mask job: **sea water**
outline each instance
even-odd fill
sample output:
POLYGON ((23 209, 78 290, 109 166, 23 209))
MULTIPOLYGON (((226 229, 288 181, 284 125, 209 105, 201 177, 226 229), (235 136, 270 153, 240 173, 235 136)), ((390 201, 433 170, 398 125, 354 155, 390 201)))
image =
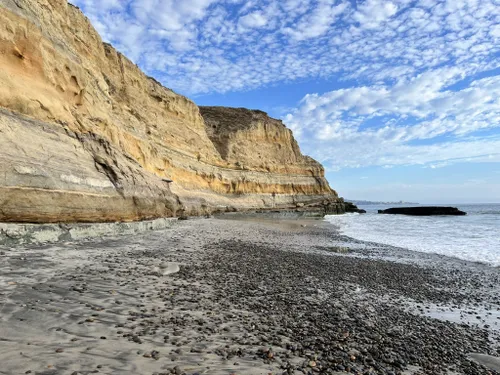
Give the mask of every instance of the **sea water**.
POLYGON ((429 216, 425 217, 378 214, 378 210, 398 206, 367 205, 358 207, 366 210, 367 214, 351 214, 331 216, 327 216, 326 220, 338 227, 342 234, 356 239, 395 246, 421 252, 441 254, 466 260, 485 263, 494 266, 500 266, 500 204, 485 204, 459 205, 445 205, 456 207, 469 214, 465 216, 429 216))

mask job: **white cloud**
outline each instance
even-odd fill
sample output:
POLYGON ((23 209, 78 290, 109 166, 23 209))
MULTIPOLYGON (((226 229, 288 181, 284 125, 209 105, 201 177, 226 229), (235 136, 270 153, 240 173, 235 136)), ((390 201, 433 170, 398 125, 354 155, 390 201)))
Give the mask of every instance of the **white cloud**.
POLYGON ((318 79, 333 83, 332 91, 307 95, 284 119, 300 138, 304 149, 326 163, 329 169, 375 165, 384 166, 419 164, 436 167, 463 161, 498 161, 499 139, 491 136, 500 125, 500 79, 496 72, 500 50, 500 5, 497 0, 315 0, 182 0, 73 0, 91 19, 104 38, 169 87, 188 95, 249 90, 277 84, 318 79))
POLYGON ((302 18, 297 25, 293 25, 284 29, 284 32, 289 35, 295 40, 300 41, 318 37, 324 35, 335 21, 337 16, 338 16, 344 12, 349 5, 346 3, 342 3, 338 5, 334 5, 334 2, 328 0, 324 0, 319 2, 318 6, 306 16, 302 18))
POLYGON ((198 31, 195 23, 203 19, 207 14, 207 10, 217 0, 185 0, 181 1, 171 0, 75 0, 71 2, 82 8, 97 28, 104 39, 114 44, 133 60, 139 62, 144 59, 144 55, 149 50, 153 50, 166 41, 172 50, 188 50, 193 48, 198 35, 198 31))
POLYGON ((495 56, 500 52, 498 15, 500 6, 496 0, 437 0, 433 1, 385 0, 360 0, 354 5, 348 0, 254 0, 250 1, 234 0, 72 0, 89 16, 104 38, 169 87, 188 95, 212 92, 226 92, 251 89, 281 82, 320 78, 362 81, 371 86, 376 83, 386 84, 401 78, 410 79, 429 70, 445 66, 459 66, 466 75, 496 67, 495 56))
POLYGON ((360 5, 356 13, 354 14, 353 19, 360 24, 361 27, 367 29, 374 29, 380 26, 384 22, 396 14, 398 10, 398 6, 392 2, 383 0, 368 0, 360 5))
MULTIPOLYGON (((481 119, 490 120, 489 116, 499 111, 500 75, 475 81, 471 86, 459 91, 447 90, 446 86, 455 80, 459 80, 463 77, 459 69, 453 68, 430 71, 409 80, 402 79, 390 87, 383 86, 359 87, 337 90, 320 95, 316 94, 308 94, 302 99, 299 111, 299 120, 292 120, 289 115, 288 120, 296 122, 295 127, 308 127, 310 122, 314 120, 315 126, 331 125, 330 121, 349 123, 386 115, 403 119, 410 116, 420 119, 428 119, 432 116, 441 125, 446 125, 446 118, 452 116, 463 120, 470 117, 475 119, 473 129, 479 128, 481 119), (481 112, 485 117, 481 116, 477 111, 481 112), (350 118, 345 120, 345 114, 350 118)), ((468 121, 451 125, 455 132, 467 132, 468 121)), ((429 131, 436 122, 427 121, 423 123, 429 131)), ((406 131, 416 133, 419 127, 414 125, 406 131)), ((442 131, 448 130, 441 126, 442 131)))
POLYGON ((500 129, 500 75, 476 80, 460 90, 454 91, 446 88, 449 84, 462 77, 460 70, 454 68, 430 71, 409 81, 400 81, 391 86, 358 87, 333 91, 322 95, 310 94, 303 98, 299 107, 291 111, 285 118, 302 142, 305 149, 315 157, 327 163, 331 168, 425 164, 430 163, 437 165, 474 161, 489 162, 500 162, 500 136, 476 138, 470 137, 479 131, 500 129))
POLYGON ((247 14, 239 19, 239 26, 244 29, 249 28, 259 28, 264 26, 267 24, 267 20, 265 16, 260 12, 259 13, 258 11, 247 14))

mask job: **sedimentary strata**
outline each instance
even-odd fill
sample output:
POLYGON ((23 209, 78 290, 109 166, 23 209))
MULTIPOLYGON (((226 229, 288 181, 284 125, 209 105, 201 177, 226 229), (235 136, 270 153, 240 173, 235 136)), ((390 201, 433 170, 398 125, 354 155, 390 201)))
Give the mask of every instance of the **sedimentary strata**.
POLYGON ((302 155, 292 134, 280 121, 272 119, 262 112, 242 109, 210 108, 201 109, 186 97, 176 94, 145 74, 134 64, 110 45, 105 43, 81 11, 64 0, 0 0, 0 209, 0 221, 33 222, 60 222, 127 221, 229 210, 292 208, 312 205, 333 213, 344 212, 343 203, 325 179, 323 167, 312 159, 302 155))

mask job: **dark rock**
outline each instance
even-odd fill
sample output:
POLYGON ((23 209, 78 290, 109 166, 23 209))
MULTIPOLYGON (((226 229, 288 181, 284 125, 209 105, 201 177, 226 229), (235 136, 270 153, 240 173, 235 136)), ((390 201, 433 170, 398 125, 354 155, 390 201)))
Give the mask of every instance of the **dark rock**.
POLYGON ((345 210, 346 213, 366 213, 366 210, 360 209, 354 204, 350 202, 344 202, 345 210))
POLYGON ((466 212, 460 211, 458 208, 452 207, 422 206, 417 207, 405 207, 391 208, 384 210, 379 210, 378 213, 381 214, 396 214, 418 216, 432 216, 443 215, 462 216, 466 215, 466 212))
POLYGON ((152 358, 156 360, 159 360, 160 356, 159 352, 155 350, 154 349, 151 353, 152 358))

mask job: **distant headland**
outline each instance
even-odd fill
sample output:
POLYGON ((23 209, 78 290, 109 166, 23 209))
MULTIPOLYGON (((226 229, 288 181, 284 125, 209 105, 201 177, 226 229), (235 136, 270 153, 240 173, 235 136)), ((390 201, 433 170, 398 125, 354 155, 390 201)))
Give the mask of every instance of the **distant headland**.
POLYGON ((346 201, 351 202, 356 205, 419 205, 419 203, 402 201, 386 201, 388 202, 380 201, 371 201, 363 200, 349 199, 345 199, 346 201))

